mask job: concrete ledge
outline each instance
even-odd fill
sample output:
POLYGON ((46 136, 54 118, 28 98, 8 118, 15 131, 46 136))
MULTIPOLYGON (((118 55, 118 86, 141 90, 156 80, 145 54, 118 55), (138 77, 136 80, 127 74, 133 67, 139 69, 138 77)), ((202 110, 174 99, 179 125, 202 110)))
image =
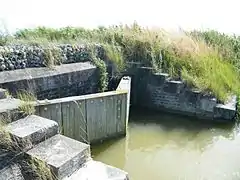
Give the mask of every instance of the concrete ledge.
POLYGON ((5 99, 1 99, 0 102, 0 113, 7 112, 9 111, 18 109, 18 108, 21 104, 21 100, 13 98, 7 98, 5 99))
POLYGON ((32 68, 22 69, 11 71, 6 71, 0 72, 0 84, 4 84, 5 83, 18 81, 23 80, 28 80, 32 79, 41 78, 52 76, 57 76, 57 75, 69 73, 84 70, 91 69, 95 69, 96 67, 89 62, 84 62, 86 63, 80 63, 66 64, 58 66, 55 66, 53 69, 45 67, 39 68, 32 68))
POLYGON ((97 85, 98 77, 97 68, 89 62, 83 63, 65 64, 51 68, 32 68, 22 69, 11 71, 6 71, 0 72, 0 87, 6 89, 14 96, 16 96, 18 92, 23 90, 29 92, 33 93, 38 99, 51 99, 70 96, 87 94, 97 92, 97 85))
POLYGON ((126 172, 119 169, 105 164, 100 162, 91 160, 92 161, 89 161, 80 169, 71 176, 67 178, 63 179, 66 180, 107 180, 129 180, 128 175, 126 172))
POLYGON ((218 119, 229 120, 233 120, 236 114, 236 108, 237 100, 237 96, 230 96, 226 104, 217 104, 214 108, 214 118, 218 119))
POLYGON ((26 150, 32 148, 32 146, 45 140, 57 134, 58 132, 58 124, 54 121, 40 117, 35 115, 31 115, 16 121, 9 124, 8 124, 6 128, 10 131, 11 135, 17 139, 18 141, 23 142, 23 147, 22 148, 26 150))
POLYGON ((64 177, 69 176, 72 174, 82 166, 90 157, 90 146, 86 144, 80 142, 61 135, 57 135, 39 144, 35 147, 26 153, 31 156, 39 159, 45 162, 50 166, 52 171, 56 177, 60 179, 64 177))
POLYGON ((8 123, 9 123, 18 119, 19 119, 20 116, 21 118, 21 114, 18 110, 18 107, 21 105, 22 101, 18 99, 11 98, 8 98, 4 99, 0 99, 0 120, 3 120, 7 122, 8 123))

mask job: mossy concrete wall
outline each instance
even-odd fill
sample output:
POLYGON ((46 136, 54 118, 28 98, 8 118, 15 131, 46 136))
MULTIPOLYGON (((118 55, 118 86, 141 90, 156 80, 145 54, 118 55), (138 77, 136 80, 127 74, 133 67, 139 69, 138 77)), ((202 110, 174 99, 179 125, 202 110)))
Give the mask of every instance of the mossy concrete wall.
POLYGON ((0 87, 8 89, 10 93, 14 95, 17 91, 23 90, 34 93, 38 99, 51 99, 70 96, 78 95, 82 95, 91 93, 95 93, 97 90, 98 75, 97 68, 93 65, 88 62, 83 63, 66 64, 54 67, 53 69, 47 68, 31 68, 23 69, 12 71, 8 71, 0 72, 0 87))
POLYGON ((96 143, 103 140, 117 136, 126 135, 127 122, 129 113, 130 91, 130 84, 131 80, 128 76, 128 79, 123 78, 124 83, 120 83, 121 89, 114 91, 86 95, 80 96, 75 96, 51 100, 42 101, 38 101, 36 105, 36 114, 43 117, 51 119, 57 121, 60 126, 62 134, 72 138, 83 142, 92 143, 96 143))
POLYGON ((203 119, 223 121, 233 121, 236 113, 236 96, 229 97, 229 100, 224 104, 220 104, 214 96, 208 94, 204 94, 199 91, 191 89, 187 86, 185 82, 179 81, 171 80, 168 74, 160 73, 153 73, 153 69, 149 68, 141 67, 135 75, 135 80, 134 85, 135 85, 132 91, 135 95, 134 104, 141 107, 157 110, 161 110, 166 111, 173 113, 184 114, 184 115, 193 116, 203 119))

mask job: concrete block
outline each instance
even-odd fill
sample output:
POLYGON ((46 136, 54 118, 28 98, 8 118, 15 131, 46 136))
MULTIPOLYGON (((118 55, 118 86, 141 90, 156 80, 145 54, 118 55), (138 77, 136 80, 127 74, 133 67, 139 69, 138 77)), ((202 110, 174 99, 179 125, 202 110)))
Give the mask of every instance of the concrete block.
POLYGON ((17 109, 20 105, 21 104, 21 100, 13 98, 8 98, 6 99, 0 99, 0 113, 9 111, 17 109))
POLYGON ((184 85, 182 81, 176 81, 170 80, 172 81, 168 81, 164 84, 163 91, 167 93, 176 94, 180 92, 180 90, 183 86, 184 85))
POLYGON ((82 166, 85 162, 89 160, 90 156, 90 146, 62 135, 58 134, 39 144, 32 149, 27 152, 27 155, 37 158, 47 163, 50 167, 55 176, 60 179, 64 177, 69 176, 72 174, 82 166))
POLYGON ((89 161, 81 168, 77 171, 71 176, 64 179, 65 180, 80 180, 78 179, 85 180, 129 180, 128 175, 127 173, 119 169, 105 164, 100 162, 91 160, 92 161, 89 161))
POLYGON ((18 110, 18 108, 21 104, 21 100, 12 98, 8 98, 4 99, 0 99, 0 120, 4 120, 8 123, 9 123, 18 119, 21 115, 21 114, 18 110))
POLYGON ((23 149, 28 149, 32 148, 32 145, 34 145, 43 141, 57 134, 58 132, 58 124, 54 121, 34 115, 31 115, 24 118, 18 120, 7 125, 6 129, 7 128, 13 136, 13 137, 17 138, 18 141, 23 142, 24 142, 23 149))
POLYGON ((232 121, 234 118, 236 114, 236 110, 228 107, 228 106, 222 104, 218 104, 215 108, 214 106, 214 118, 217 119, 232 121))
POLYGON ((24 178, 21 172, 21 170, 18 164, 13 164, 9 166, 0 171, 0 180, 24 180, 24 178))
POLYGON ((0 88, 0 99, 4 99, 7 98, 7 90, 5 89, 0 88))
POLYGON ((150 80, 151 82, 152 83, 156 85, 161 85, 166 81, 169 76, 168 74, 164 73, 156 73, 152 74, 152 76, 150 80))
POLYGON ((225 104, 217 104, 215 108, 214 106, 214 117, 215 119, 230 120, 230 121, 233 120, 236 114, 237 97, 238 96, 230 96, 225 104))
POLYGON ((98 77, 97 68, 89 62, 83 63, 64 64, 57 66, 53 69, 48 68, 44 67, 40 68, 34 68, 20 69, 16 71, 8 71, 0 72, 0 84, 2 88, 6 88, 10 91, 12 95, 16 95, 19 90, 24 90, 29 91, 36 95, 37 99, 51 99, 68 96, 84 94, 93 93, 97 91, 97 87, 98 77))

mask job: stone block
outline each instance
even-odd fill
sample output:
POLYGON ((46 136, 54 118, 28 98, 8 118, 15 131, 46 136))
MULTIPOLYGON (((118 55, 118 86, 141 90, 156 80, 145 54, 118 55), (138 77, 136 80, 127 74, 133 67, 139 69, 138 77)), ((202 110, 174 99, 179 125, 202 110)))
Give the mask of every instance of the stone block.
POLYGON ((6 128, 10 131, 11 135, 17 139, 18 141, 22 142, 23 147, 20 148, 26 149, 30 149, 34 145, 43 141, 57 134, 59 130, 58 129, 58 125, 55 121, 51 120, 39 116, 33 115, 31 115, 24 118, 18 120, 9 124, 8 124, 6 128))
POLYGON ((28 155, 32 157, 40 159, 40 160, 45 162, 50 166, 51 170, 57 178, 61 179, 61 178, 72 175, 75 171, 79 169, 83 164, 89 160, 90 156, 90 146, 88 145, 72 139, 59 134, 54 136, 39 144, 32 149, 27 152, 27 156, 28 155))
POLYGON ((7 90, 5 89, 0 88, 0 99, 4 99, 7 98, 7 90))
POLYGON ((11 165, 6 167, 0 171, 0 180, 24 180, 24 178, 21 172, 21 170, 18 164, 13 164, 11 165))
POLYGON ((153 68, 149 67, 140 67, 138 70, 138 72, 141 78, 142 77, 146 77, 152 74, 153 70, 153 68))
POLYGON ((217 104, 217 102, 215 98, 207 97, 202 98, 200 99, 198 105, 199 103, 199 110, 202 111, 209 112, 213 112, 214 110, 214 108, 217 104))
POLYGON ((0 102, 0 113, 1 113, 17 109, 20 105, 21 104, 21 100, 12 98, 9 98, 5 99, 1 99, 0 102))
POLYGON ((4 99, 0 99, 0 120, 4 120, 8 123, 9 123, 18 119, 21 115, 21 114, 18 110, 18 108, 21 104, 21 100, 12 98, 8 98, 4 99))
POLYGON ((65 180, 80 180, 78 179, 85 180, 129 180, 128 175, 126 172, 119 169, 105 164, 100 162, 91 160, 92 161, 89 161, 81 168, 77 171, 71 176, 64 179, 65 180))
POLYGON ((180 93, 180 90, 183 86, 183 82, 181 81, 176 81, 170 80, 172 81, 169 81, 165 83, 163 88, 164 92, 169 93, 171 93, 175 94, 180 93))
POLYGON ((57 66, 53 69, 45 68, 34 68, 20 69, 16 71, 8 71, 0 72, 2 78, 0 78, 0 87, 8 89, 11 94, 15 96, 19 90, 24 90, 32 92, 38 99, 51 99, 58 98, 61 96, 65 96, 93 93, 97 91, 97 87, 98 77, 97 68, 89 62, 81 63, 66 64, 57 66))
POLYGON ((224 120, 233 121, 236 114, 236 110, 227 106, 228 105, 219 104, 215 107, 214 108, 214 118, 217 119, 224 120))
POLYGON ((168 74, 164 73, 155 73, 153 74, 152 75, 150 79, 149 77, 149 83, 151 83, 153 85, 160 86, 164 84, 166 80, 169 76, 168 74))

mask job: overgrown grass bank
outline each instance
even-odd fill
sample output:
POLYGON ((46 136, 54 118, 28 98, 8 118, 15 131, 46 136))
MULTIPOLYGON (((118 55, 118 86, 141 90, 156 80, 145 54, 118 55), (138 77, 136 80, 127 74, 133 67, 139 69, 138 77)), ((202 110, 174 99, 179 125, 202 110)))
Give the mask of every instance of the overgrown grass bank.
POLYGON ((73 28, 68 27, 60 29, 54 29, 42 27, 30 30, 30 29, 19 30, 14 37, 10 38, 5 44, 28 43, 46 44, 63 43, 77 44, 82 43, 98 43, 104 48, 106 53, 103 54, 103 58, 115 62, 120 71, 125 68, 126 62, 130 61, 137 62, 141 62, 148 66, 152 66, 156 72, 165 72, 170 73, 172 77, 180 77, 186 80, 189 85, 215 95, 223 102, 230 93, 239 94, 238 89, 240 88, 239 77, 239 70, 240 66, 238 62, 240 42, 237 37, 230 37, 210 32, 206 33, 202 32, 197 32, 187 33, 182 31, 176 32, 167 32, 161 29, 151 29, 143 28, 135 23, 130 26, 124 26, 100 27, 95 29, 73 28))

